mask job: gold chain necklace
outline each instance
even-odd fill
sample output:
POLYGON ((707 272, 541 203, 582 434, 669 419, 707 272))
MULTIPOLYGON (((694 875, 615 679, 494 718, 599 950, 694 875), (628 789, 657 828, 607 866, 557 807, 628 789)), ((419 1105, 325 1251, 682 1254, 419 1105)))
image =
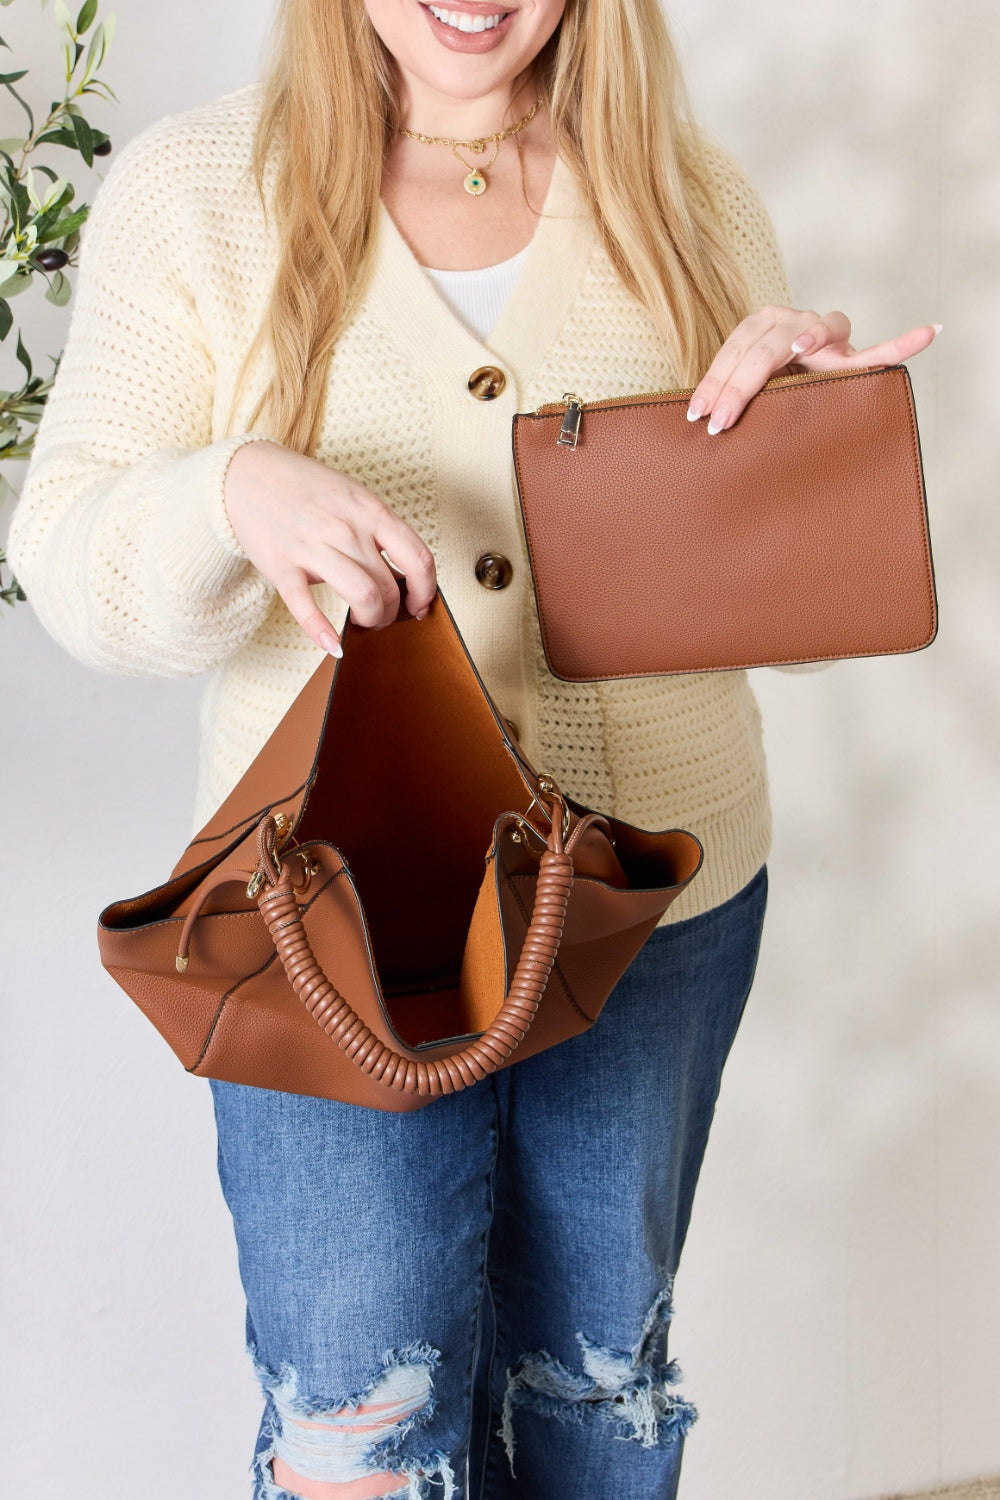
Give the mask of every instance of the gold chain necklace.
POLYGON ((398 134, 424 144, 448 146, 456 158, 468 171, 463 183, 466 192, 475 197, 481 196, 488 188, 486 173, 496 161, 500 145, 506 139, 517 134, 531 122, 540 107, 540 97, 523 118, 507 128, 488 136, 462 140, 429 136, 401 127, 398 134), (478 166, 467 161, 460 153, 461 147, 478 156, 484 155, 489 145, 494 148, 490 159, 478 166))

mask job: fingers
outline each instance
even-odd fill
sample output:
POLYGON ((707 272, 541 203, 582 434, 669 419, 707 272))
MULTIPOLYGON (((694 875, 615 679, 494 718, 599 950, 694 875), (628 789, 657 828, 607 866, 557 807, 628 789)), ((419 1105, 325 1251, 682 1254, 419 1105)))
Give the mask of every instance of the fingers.
POLYGON ((385 506, 375 531, 376 545, 387 555, 391 565, 406 581, 405 604, 409 613, 419 619, 425 615, 437 591, 436 570, 432 553, 416 532, 385 506))
POLYGON ((306 634, 321 649, 338 658, 342 657, 343 653, 338 633, 327 617, 317 608, 304 574, 298 570, 290 570, 272 581, 291 614, 306 634))
POLYGON ((369 546, 354 556, 348 549, 330 545, 319 545, 312 548, 310 582, 329 584, 346 603, 355 623, 366 628, 379 628, 393 622, 399 613, 400 588, 392 572, 375 549, 369 546))
POLYGON ((336 476, 340 482, 329 495, 323 494, 312 511, 300 512, 296 558, 312 582, 325 582, 335 589, 346 603, 355 622, 366 628, 380 628, 393 622, 399 613, 401 592, 398 578, 402 576, 407 607, 412 615, 425 614, 437 588, 433 556, 417 534, 380 500, 355 482, 336 476))
POLYGON ((256 443, 239 450, 229 467, 224 500, 233 528, 246 555, 275 588, 304 632, 322 649, 340 655, 339 634, 311 595, 310 584, 325 583, 337 592, 358 624, 374 629, 393 622, 399 613, 401 576, 408 610, 420 619, 427 612, 437 587, 433 556, 418 535, 381 500, 351 478, 315 461, 271 443, 256 443))
POLYGON ((843 313, 833 312, 821 317, 814 312, 768 305, 741 322, 727 340, 692 395, 688 410, 689 419, 694 421, 707 416, 709 433, 714 436, 730 427, 736 422, 750 400, 774 374, 808 351, 823 349, 849 350, 850 322, 843 313))
POLYGON ((713 436, 733 426, 750 400, 772 376, 792 362, 808 370, 823 371, 875 367, 901 363, 926 349, 941 330, 941 325, 923 325, 874 346, 857 351, 850 345, 851 325, 846 315, 835 310, 821 317, 814 312, 767 305, 738 325, 691 396, 687 415, 692 422, 707 416, 707 432, 713 436))
POLYGON ((317 606, 309 584, 326 583, 344 600, 355 623, 366 628, 379 628, 395 620, 399 611, 400 589, 392 573, 380 557, 363 564, 333 547, 324 547, 313 551, 313 567, 308 574, 300 568, 289 567, 276 574, 272 581, 294 617, 306 633, 318 646, 338 657, 342 654, 339 635, 329 619, 317 606))
POLYGON ((851 323, 844 313, 836 311, 828 313, 824 318, 815 318, 792 342, 790 346, 791 353, 800 358, 822 349, 837 349, 843 351, 848 349, 851 332, 851 323))
POLYGON ((842 356, 832 350, 820 349, 813 357, 800 361, 808 368, 820 370, 839 368, 861 368, 878 367, 902 363, 926 349, 942 330, 942 324, 921 325, 882 343, 842 356))

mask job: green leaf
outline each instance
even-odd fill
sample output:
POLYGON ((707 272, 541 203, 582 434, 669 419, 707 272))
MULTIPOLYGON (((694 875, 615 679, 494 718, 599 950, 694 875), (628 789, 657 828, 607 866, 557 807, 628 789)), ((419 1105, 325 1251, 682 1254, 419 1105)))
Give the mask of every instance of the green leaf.
POLYGON ((11 197, 14 221, 19 227, 24 225, 31 219, 32 209, 26 186, 12 176, 8 180, 7 186, 11 197))
POLYGON ((48 244, 54 241, 65 239, 85 223, 89 213, 89 207, 84 205, 73 213, 57 221, 38 234, 38 244, 48 244))
POLYGON ((113 37, 115 17, 112 13, 106 21, 98 24, 93 32, 87 53, 81 84, 85 86, 90 83, 104 62, 113 37))
POLYGON ((65 306, 70 300, 72 293, 72 285, 62 272, 55 272, 52 276, 51 282, 46 294, 46 300, 58 307, 65 306))
POLYGON ((0 299, 0 341, 5 340, 13 324, 13 314, 6 299, 0 299))
POLYGON ((73 132, 63 127, 51 129, 38 138, 37 145, 50 144, 60 144, 76 148, 76 141, 73 132))
POLYGON ((87 31, 95 19, 98 7, 98 0, 86 0, 78 15, 75 28, 78 35, 81 35, 87 31))
POLYGON ((79 151, 88 167, 93 166, 94 158, 94 136, 92 128, 82 115, 75 113, 69 116, 79 151))
POLYGON ((29 135, 33 135, 35 130, 34 117, 33 113, 29 105, 11 84, 7 83, 5 86, 10 94, 17 100, 24 110, 27 116, 29 124, 29 135))
MULTIPOLYGON (((26 596, 16 578, 11 576, 11 585, 0 590, 0 600, 9 605, 13 605, 17 602, 22 602, 26 601, 26 596)), ((0 566, 5 565, 7 561, 5 553, 0 549, 0 566)))
POLYGON ((25 69, 4 74, 0 74, 0 84, 8 85, 18 81, 27 75, 28 69, 25 69))
POLYGON ((60 28, 65 29, 71 36, 75 35, 72 17, 64 0, 55 0, 54 10, 56 21, 60 28))
POLYGON ((17 344, 16 357, 26 372, 27 381, 31 381, 33 369, 30 357, 24 346, 20 332, 19 331, 17 344))
POLYGON ((94 79, 80 90, 81 94, 98 94, 110 102, 120 103, 119 97, 112 87, 103 80, 94 79))
POLYGON ((0 298, 9 299, 29 289, 32 283, 31 273, 26 272, 17 272, 0 284, 0 298))

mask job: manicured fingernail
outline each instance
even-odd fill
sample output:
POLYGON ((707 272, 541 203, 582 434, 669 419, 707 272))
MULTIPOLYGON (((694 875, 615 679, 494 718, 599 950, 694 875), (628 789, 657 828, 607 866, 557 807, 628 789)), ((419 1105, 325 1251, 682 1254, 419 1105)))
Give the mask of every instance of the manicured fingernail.
POLYGON ((336 658, 342 658, 343 654, 342 646, 335 636, 327 632, 321 635, 319 639, 319 643, 323 649, 336 658))
POLYGON ((705 408, 702 401, 699 399, 691 402, 687 411, 687 420, 694 423, 705 415, 705 408))
POLYGON ((722 431, 729 425, 730 419, 730 414, 726 411, 714 412, 707 427, 708 435, 716 435, 722 431))
POLYGON ((810 336, 804 336, 791 343, 791 352, 798 354, 803 354, 808 352, 814 345, 815 339, 810 336))
POLYGON ((941 333, 943 329, 943 325, 939 323, 932 324, 932 326, 936 335, 941 333))

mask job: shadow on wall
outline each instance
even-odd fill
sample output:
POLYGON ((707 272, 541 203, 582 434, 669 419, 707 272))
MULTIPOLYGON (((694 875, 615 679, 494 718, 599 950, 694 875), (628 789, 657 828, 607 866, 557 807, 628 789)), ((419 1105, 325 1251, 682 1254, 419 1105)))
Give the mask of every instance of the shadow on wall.
MULTIPOLYGON (((758 675, 777 810, 772 904, 762 977, 729 1078, 727 1160, 711 1163, 714 1240, 731 1237, 748 1274, 745 1298, 780 1298, 779 1375, 763 1374, 741 1349, 739 1366, 807 1437, 779 1467, 733 1405, 732 1420, 757 1477, 752 1500, 809 1492, 830 1500, 997 1467, 995 1258, 1000 1240, 993 1155, 1000 1114, 997 1034, 998 882, 996 859, 1000 536, 996 509, 995 322, 1000 241, 996 88, 989 68, 1000 41, 1000 14, 990 0, 881 0, 836 18, 820 5, 761 0, 750 23, 735 27, 722 0, 666 0, 688 57, 696 108, 743 163, 771 209, 799 297, 817 307, 846 306, 862 346, 916 322, 942 321, 942 340, 912 365, 923 441, 942 625, 938 643, 919 657, 839 666, 813 679, 758 675)), ((722 1469, 693 1447, 690 1468, 706 1495, 721 1492, 722 1469)), ((959 1500, 1000 1495, 996 1479, 939 1492, 959 1500)), ((741 1384, 722 1370, 717 1387, 735 1404, 741 1384)), ((758 1341, 772 1332, 763 1312, 753 1324, 758 1341)), ((733 1243, 717 1269, 732 1274, 733 1243)))
MULTIPOLYGON (((992 1034, 995 1015, 996 881, 993 842, 982 820, 995 791, 1000 718, 994 644, 1000 635, 996 582, 1000 566, 994 455, 989 441, 996 379, 970 365, 983 357, 981 345, 959 347, 994 297, 1000 240, 995 88, 976 55, 996 42, 1000 16, 982 0, 941 7, 932 0, 887 0, 847 26, 817 23, 815 8, 765 0, 758 11, 770 47, 765 76, 741 29, 724 25, 726 6, 675 0, 668 6, 686 46, 696 103, 738 156, 747 100, 766 100, 774 77, 782 80, 774 106, 756 118, 744 164, 772 210, 799 294, 826 306, 848 302, 861 344, 883 336, 901 321, 942 320, 942 341, 912 365, 922 432, 942 625, 932 651, 905 661, 846 664, 826 676, 812 703, 818 716, 810 766, 782 765, 782 747, 768 735, 778 800, 797 809, 796 822, 780 831, 785 865, 821 874, 825 859, 851 877, 828 882, 826 909, 810 941, 823 944, 814 967, 877 977, 877 989, 827 1017, 825 1036, 845 1092, 814 1102, 838 1133, 830 1147, 834 1157, 850 1136, 888 1148, 908 1118, 904 1091, 918 1086, 941 1055, 943 1006, 947 1003, 944 1044, 954 1043, 960 1065, 948 1070, 946 1111, 968 1109, 970 1091, 996 1087, 996 1063, 981 1039, 992 1034), (841 935, 850 932, 868 950, 844 954, 841 935), (928 182, 940 181, 940 201, 928 212, 928 182), (880 1111, 880 1079, 893 1108, 880 1111), (860 1067, 874 1091, 857 1090, 860 1067), (821 65, 814 62, 818 31, 822 39, 821 65), (960 94, 941 82, 962 79, 960 94), (928 78, 929 55, 939 71, 928 78)), ((790 1008, 802 1003, 793 983, 784 991, 790 1008)))
POLYGON ((880 1500, 1000 1500, 1000 1474, 945 1488, 908 1495, 897 1494, 884 1496, 880 1500))

